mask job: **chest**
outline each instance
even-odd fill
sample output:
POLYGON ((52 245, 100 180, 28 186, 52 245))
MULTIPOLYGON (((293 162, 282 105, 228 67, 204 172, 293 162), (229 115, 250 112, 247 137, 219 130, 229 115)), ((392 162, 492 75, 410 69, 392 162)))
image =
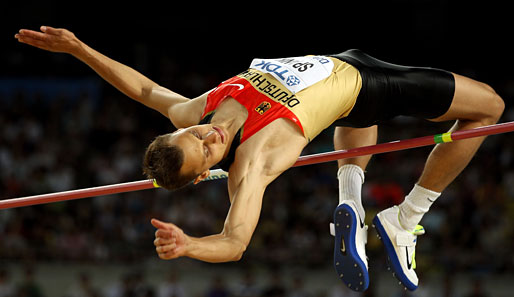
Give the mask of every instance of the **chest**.
POLYGON ((262 176, 273 176, 281 173, 291 167, 298 158, 304 148, 308 143, 299 127, 289 120, 281 118, 270 123, 255 134, 237 148, 231 169, 237 170, 242 175, 247 174, 251 171, 261 171, 262 176))
POLYGON ((300 103, 293 96, 279 88, 274 90, 272 98, 264 93, 250 81, 239 76, 236 76, 222 83, 208 95, 205 109, 202 116, 202 120, 212 116, 211 123, 220 118, 235 117, 241 115, 245 116, 241 137, 241 143, 245 142, 255 134, 276 120, 284 118, 289 120, 296 124, 303 133, 303 126, 291 108, 300 103))

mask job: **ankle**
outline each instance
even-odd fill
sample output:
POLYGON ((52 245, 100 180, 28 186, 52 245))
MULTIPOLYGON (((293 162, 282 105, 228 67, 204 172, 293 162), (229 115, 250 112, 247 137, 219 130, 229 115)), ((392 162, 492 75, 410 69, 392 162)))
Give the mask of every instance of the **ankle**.
POLYGON ((353 164, 347 164, 340 167, 338 171, 337 175, 339 182, 339 204, 345 203, 350 201, 353 202, 356 209, 363 220, 365 215, 361 196, 362 185, 365 179, 364 173, 361 167, 353 164))
POLYGON ((427 213, 432 205, 440 195, 442 193, 435 192, 427 189, 416 184, 409 194, 408 194, 403 202, 399 206, 399 220, 402 227, 408 231, 413 231, 420 222, 425 213, 427 213))

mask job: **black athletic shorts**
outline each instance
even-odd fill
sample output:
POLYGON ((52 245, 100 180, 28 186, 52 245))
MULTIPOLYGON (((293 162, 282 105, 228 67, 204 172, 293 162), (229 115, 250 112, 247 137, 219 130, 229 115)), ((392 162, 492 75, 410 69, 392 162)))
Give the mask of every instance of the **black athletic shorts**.
POLYGON ((429 119, 441 116, 449 109, 454 95, 455 86, 454 77, 450 72, 433 68, 412 67, 402 66, 384 62, 370 56, 359 50, 352 49, 336 55, 329 55, 348 63, 357 68, 362 78, 362 86, 355 105, 347 117, 337 120, 334 125, 360 128, 368 127, 393 118, 400 115, 429 119))

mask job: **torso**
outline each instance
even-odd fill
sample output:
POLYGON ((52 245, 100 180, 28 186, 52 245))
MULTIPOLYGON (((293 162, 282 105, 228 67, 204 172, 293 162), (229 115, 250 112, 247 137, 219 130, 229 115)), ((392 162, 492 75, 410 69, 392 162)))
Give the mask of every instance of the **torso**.
POLYGON ((207 118, 210 113, 217 112, 219 104, 229 97, 233 98, 247 108, 248 115, 241 138, 241 142, 245 141, 262 128, 278 118, 286 118, 294 122, 302 131, 309 142, 336 120, 348 115, 354 105, 361 86, 361 78, 359 72, 352 66, 340 60, 321 56, 302 57, 279 59, 255 59, 248 70, 223 82, 215 89, 208 94, 208 100, 201 118, 207 118))
POLYGON ((303 89, 292 90, 286 90, 274 75, 263 72, 258 69, 251 69, 223 83, 219 87, 198 99, 203 103, 203 110, 202 119, 209 111, 216 110, 210 123, 225 122, 227 118, 237 118, 246 125, 242 130, 252 130, 237 148, 234 162, 230 168, 229 181, 234 178, 238 179, 247 174, 249 170, 260 170, 260 176, 270 176, 270 180, 292 166, 310 140, 336 120, 347 115, 355 103, 361 84, 361 79, 357 70, 348 64, 334 59, 334 66, 328 76, 312 83, 303 89), (262 122, 260 116, 273 115, 268 109, 258 116, 261 98, 284 110, 284 111, 262 122), (260 94, 259 99, 254 100, 251 106, 245 106, 244 96, 238 97, 238 91, 245 92, 239 85, 242 81, 246 81, 244 88, 251 88, 260 94), (218 91, 222 93, 217 104, 209 107, 208 96, 218 91), (272 85, 282 87, 279 92, 286 91, 289 95, 278 95, 272 85), (293 98, 302 102, 294 104, 283 98, 293 98), (231 90, 224 89, 224 83, 230 85, 231 90), (285 114, 290 111, 292 116, 285 114), (248 125, 250 121, 252 126, 248 125))
MULTIPOLYGON (((249 162, 239 162, 245 160, 252 160, 252 162, 263 162, 262 165, 263 174, 269 176, 279 174, 292 165, 290 159, 296 160, 299 155, 308 142, 300 128, 293 122, 285 118, 279 118, 260 129, 259 131, 238 146, 234 164, 238 164, 238 171, 245 172, 248 170, 249 162)), ((233 98, 226 98, 212 118, 211 123, 226 122, 226 117, 233 118, 240 122, 235 115, 240 115, 244 122, 248 114, 246 108, 233 98)), ((230 169, 232 175, 232 169, 233 165, 230 169)))

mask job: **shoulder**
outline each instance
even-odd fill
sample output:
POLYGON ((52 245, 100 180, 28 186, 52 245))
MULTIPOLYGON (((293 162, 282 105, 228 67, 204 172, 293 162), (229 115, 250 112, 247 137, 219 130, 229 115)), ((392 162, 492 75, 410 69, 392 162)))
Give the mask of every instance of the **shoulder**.
POLYGON ((196 125, 200 122, 206 102, 209 91, 195 98, 183 103, 172 106, 168 111, 168 114, 174 114, 172 122, 176 128, 184 128, 196 125))
POLYGON ((193 112, 198 115, 199 119, 198 120, 199 123, 200 119, 200 118, 203 113, 207 100, 209 93, 213 90, 209 90, 209 91, 195 98, 188 102, 189 106, 188 108, 193 112))

